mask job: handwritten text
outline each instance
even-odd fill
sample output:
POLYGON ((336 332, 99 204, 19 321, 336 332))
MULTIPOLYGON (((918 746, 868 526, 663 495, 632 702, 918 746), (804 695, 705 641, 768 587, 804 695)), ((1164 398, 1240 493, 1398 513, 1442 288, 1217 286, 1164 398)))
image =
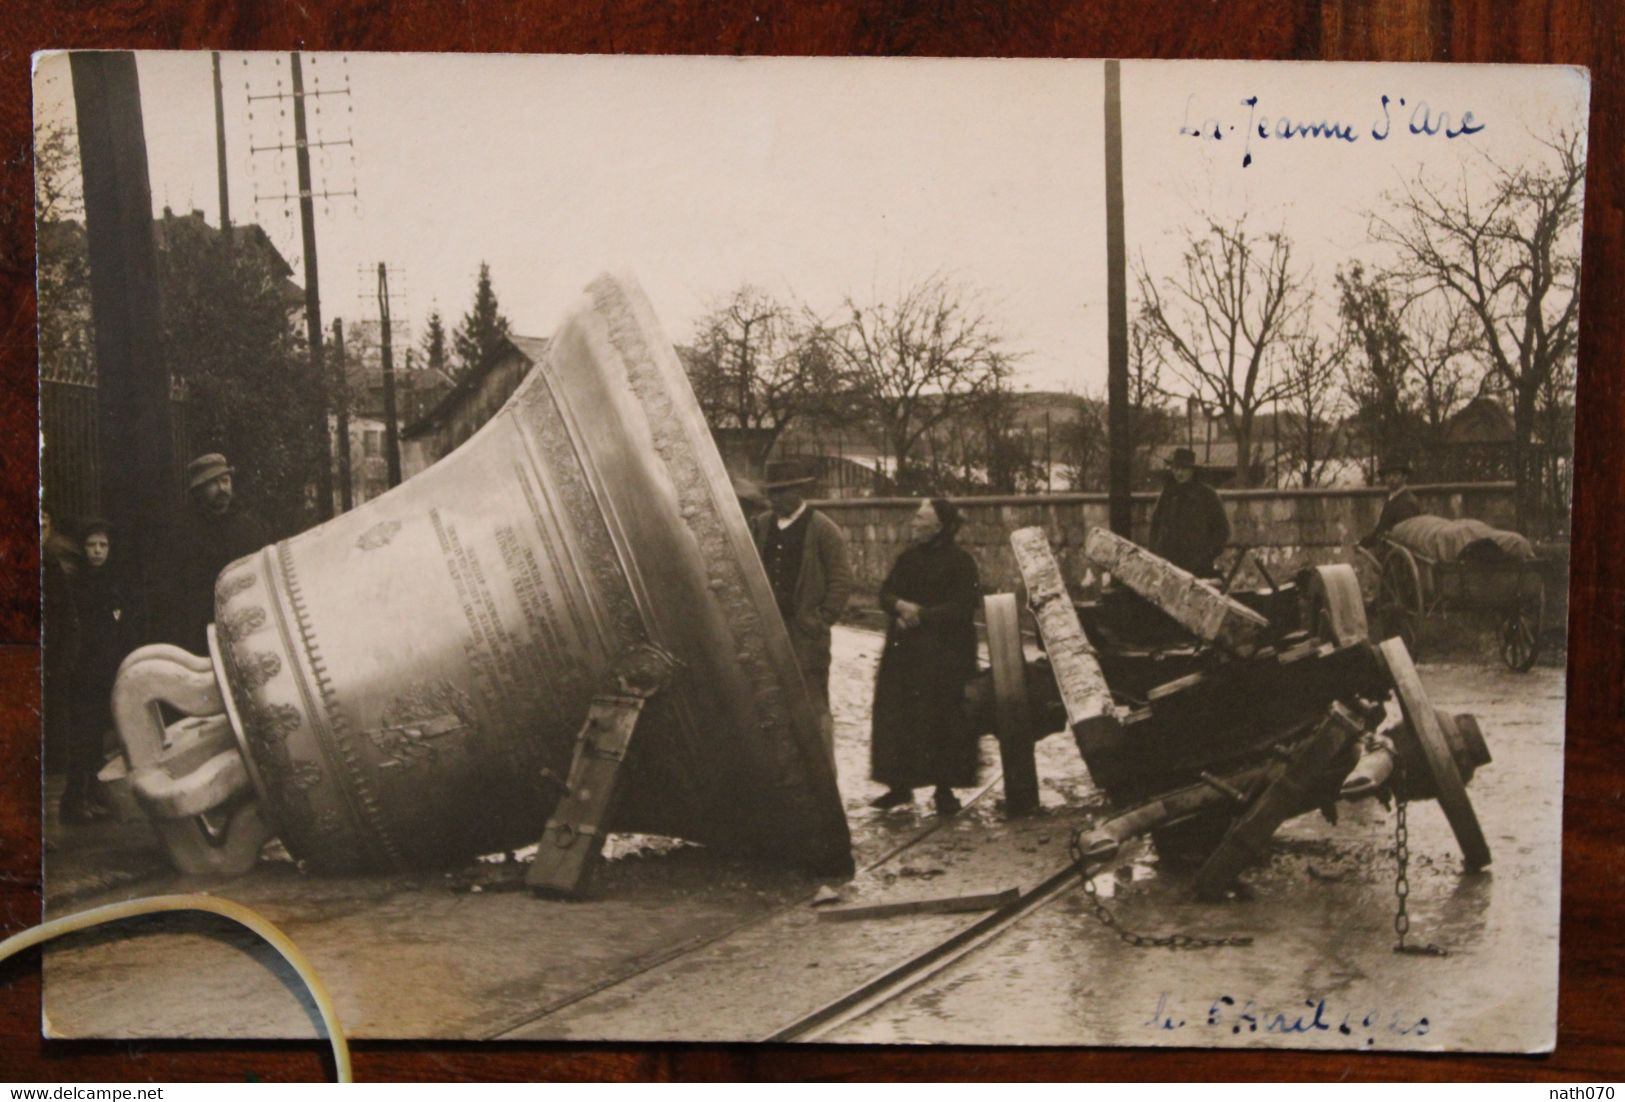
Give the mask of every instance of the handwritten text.
POLYGON ((1210 115, 1197 122, 1192 122, 1194 93, 1186 99, 1184 116, 1178 134, 1210 142, 1228 141, 1239 145, 1243 169, 1252 165, 1266 143, 1295 142, 1316 142, 1353 145, 1362 141, 1378 143, 1401 137, 1452 141, 1482 132, 1488 125, 1478 119, 1471 109, 1454 110, 1423 101, 1381 94, 1369 122, 1340 118, 1310 118, 1294 116, 1291 112, 1267 109, 1256 94, 1239 99, 1236 113, 1230 117, 1210 115), (1239 108, 1246 108, 1244 121, 1239 108))

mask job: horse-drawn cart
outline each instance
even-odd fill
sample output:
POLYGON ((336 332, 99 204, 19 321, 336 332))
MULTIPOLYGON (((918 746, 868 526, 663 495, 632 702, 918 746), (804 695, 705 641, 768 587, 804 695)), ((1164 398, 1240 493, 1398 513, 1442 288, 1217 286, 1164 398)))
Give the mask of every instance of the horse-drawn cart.
POLYGON ((1422 516, 1398 524, 1375 548, 1359 550, 1375 571, 1373 617, 1382 637, 1401 637, 1412 656, 1418 652, 1418 638, 1424 619, 1452 612, 1488 611, 1497 614, 1497 640, 1501 658, 1508 668, 1519 673, 1531 668, 1538 657, 1546 613, 1545 564, 1521 535, 1488 528, 1480 522, 1422 516))

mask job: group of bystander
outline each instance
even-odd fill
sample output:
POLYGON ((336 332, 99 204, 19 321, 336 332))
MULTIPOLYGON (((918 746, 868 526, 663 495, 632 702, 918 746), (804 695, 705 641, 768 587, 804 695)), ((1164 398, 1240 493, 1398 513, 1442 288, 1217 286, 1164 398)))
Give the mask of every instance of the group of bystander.
POLYGON ((166 541, 163 560, 138 571, 113 525, 102 519, 57 517, 48 505, 41 505, 42 631, 44 710, 47 746, 61 748, 66 781, 58 811, 64 824, 80 825, 108 817, 111 811, 95 778, 114 742, 111 697, 118 669, 129 652, 148 643, 169 642, 206 654, 206 629, 213 616, 213 584, 218 572, 235 559, 258 550, 268 539, 262 522, 234 498, 233 469, 222 454, 212 453, 195 458, 187 467, 188 507, 174 539, 166 541))

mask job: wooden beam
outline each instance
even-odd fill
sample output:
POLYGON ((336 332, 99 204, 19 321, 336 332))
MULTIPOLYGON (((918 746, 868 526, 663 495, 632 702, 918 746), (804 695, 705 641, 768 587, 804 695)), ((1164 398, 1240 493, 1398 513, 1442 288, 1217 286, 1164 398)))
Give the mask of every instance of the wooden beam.
POLYGON ((1074 734, 1097 725, 1116 725, 1120 719, 1096 655, 1083 630, 1060 569, 1050 549, 1047 535, 1043 527, 1029 527, 1012 532, 1010 539, 1012 550, 1028 592, 1028 601, 1037 622, 1074 734))
POLYGON ((1099 527, 1089 530, 1084 551, 1090 562, 1160 609, 1197 638, 1244 655, 1254 652, 1271 626, 1264 616, 1221 593, 1215 588, 1129 540, 1099 527))

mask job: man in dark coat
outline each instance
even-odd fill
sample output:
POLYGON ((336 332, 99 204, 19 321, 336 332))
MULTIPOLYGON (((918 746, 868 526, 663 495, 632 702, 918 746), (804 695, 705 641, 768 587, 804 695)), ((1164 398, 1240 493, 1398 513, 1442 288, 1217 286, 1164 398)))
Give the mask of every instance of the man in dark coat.
POLYGON ((831 628, 845 609, 853 585, 844 534, 831 519, 806 504, 803 496, 817 481, 810 463, 795 460, 770 463, 762 488, 772 508, 753 519, 753 534, 804 680, 820 715, 820 724, 827 751, 833 755, 833 723, 829 703, 829 671, 831 659, 831 628))
POLYGON ((1376 528, 1359 542, 1362 547, 1373 548, 1380 544, 1389 531, 1400 522, 1422 515, 1423 510, 1417 498, 1407 487, 1410 470, 1408 463, 1402 460, 1390 458, 1384 461, 1378 472, 1389 492, 1382 509, 1376 528))
POLYGON ((220 572, 233 561, 260 550, 270 539, 262 521, 234 499, 232 476, 235 472, 222 454, 210 453, 192 460, 187 469, 189 505, 176 546, 175 592, 172 599, 173 626, 168 634, 173 641, 199 654, 207 654, 206 628, 214 617, 214 584, 220 572))
POLYGON ((939 815, 953 814, 961 806, 952 788, 975 785, 979 750, 963 705, 964 684, 975 674, 977 647, 974 616, 981 592, 976 559, 954 542, 961 518, 958 509, 942 498, 923 502, 911 521, 912 541, 899 557, 881 587, 879 603, 890 619, 878 670, 872 714, 871 777, 888 789, 870 805, 883 809, 911 802, 915 787, 935 786, 934 803, 939 815))
POLYGON ((1200 481, 1195 471, 1195 453, 1189 448, 1181 447, 1174 450, 1164 487, 1155 506, 1151 523, 1149 550, 1200 579, 1214 576, 1216 559, 1229 541, 1231 530, 1223 505, 1215 491, 1200 481))

